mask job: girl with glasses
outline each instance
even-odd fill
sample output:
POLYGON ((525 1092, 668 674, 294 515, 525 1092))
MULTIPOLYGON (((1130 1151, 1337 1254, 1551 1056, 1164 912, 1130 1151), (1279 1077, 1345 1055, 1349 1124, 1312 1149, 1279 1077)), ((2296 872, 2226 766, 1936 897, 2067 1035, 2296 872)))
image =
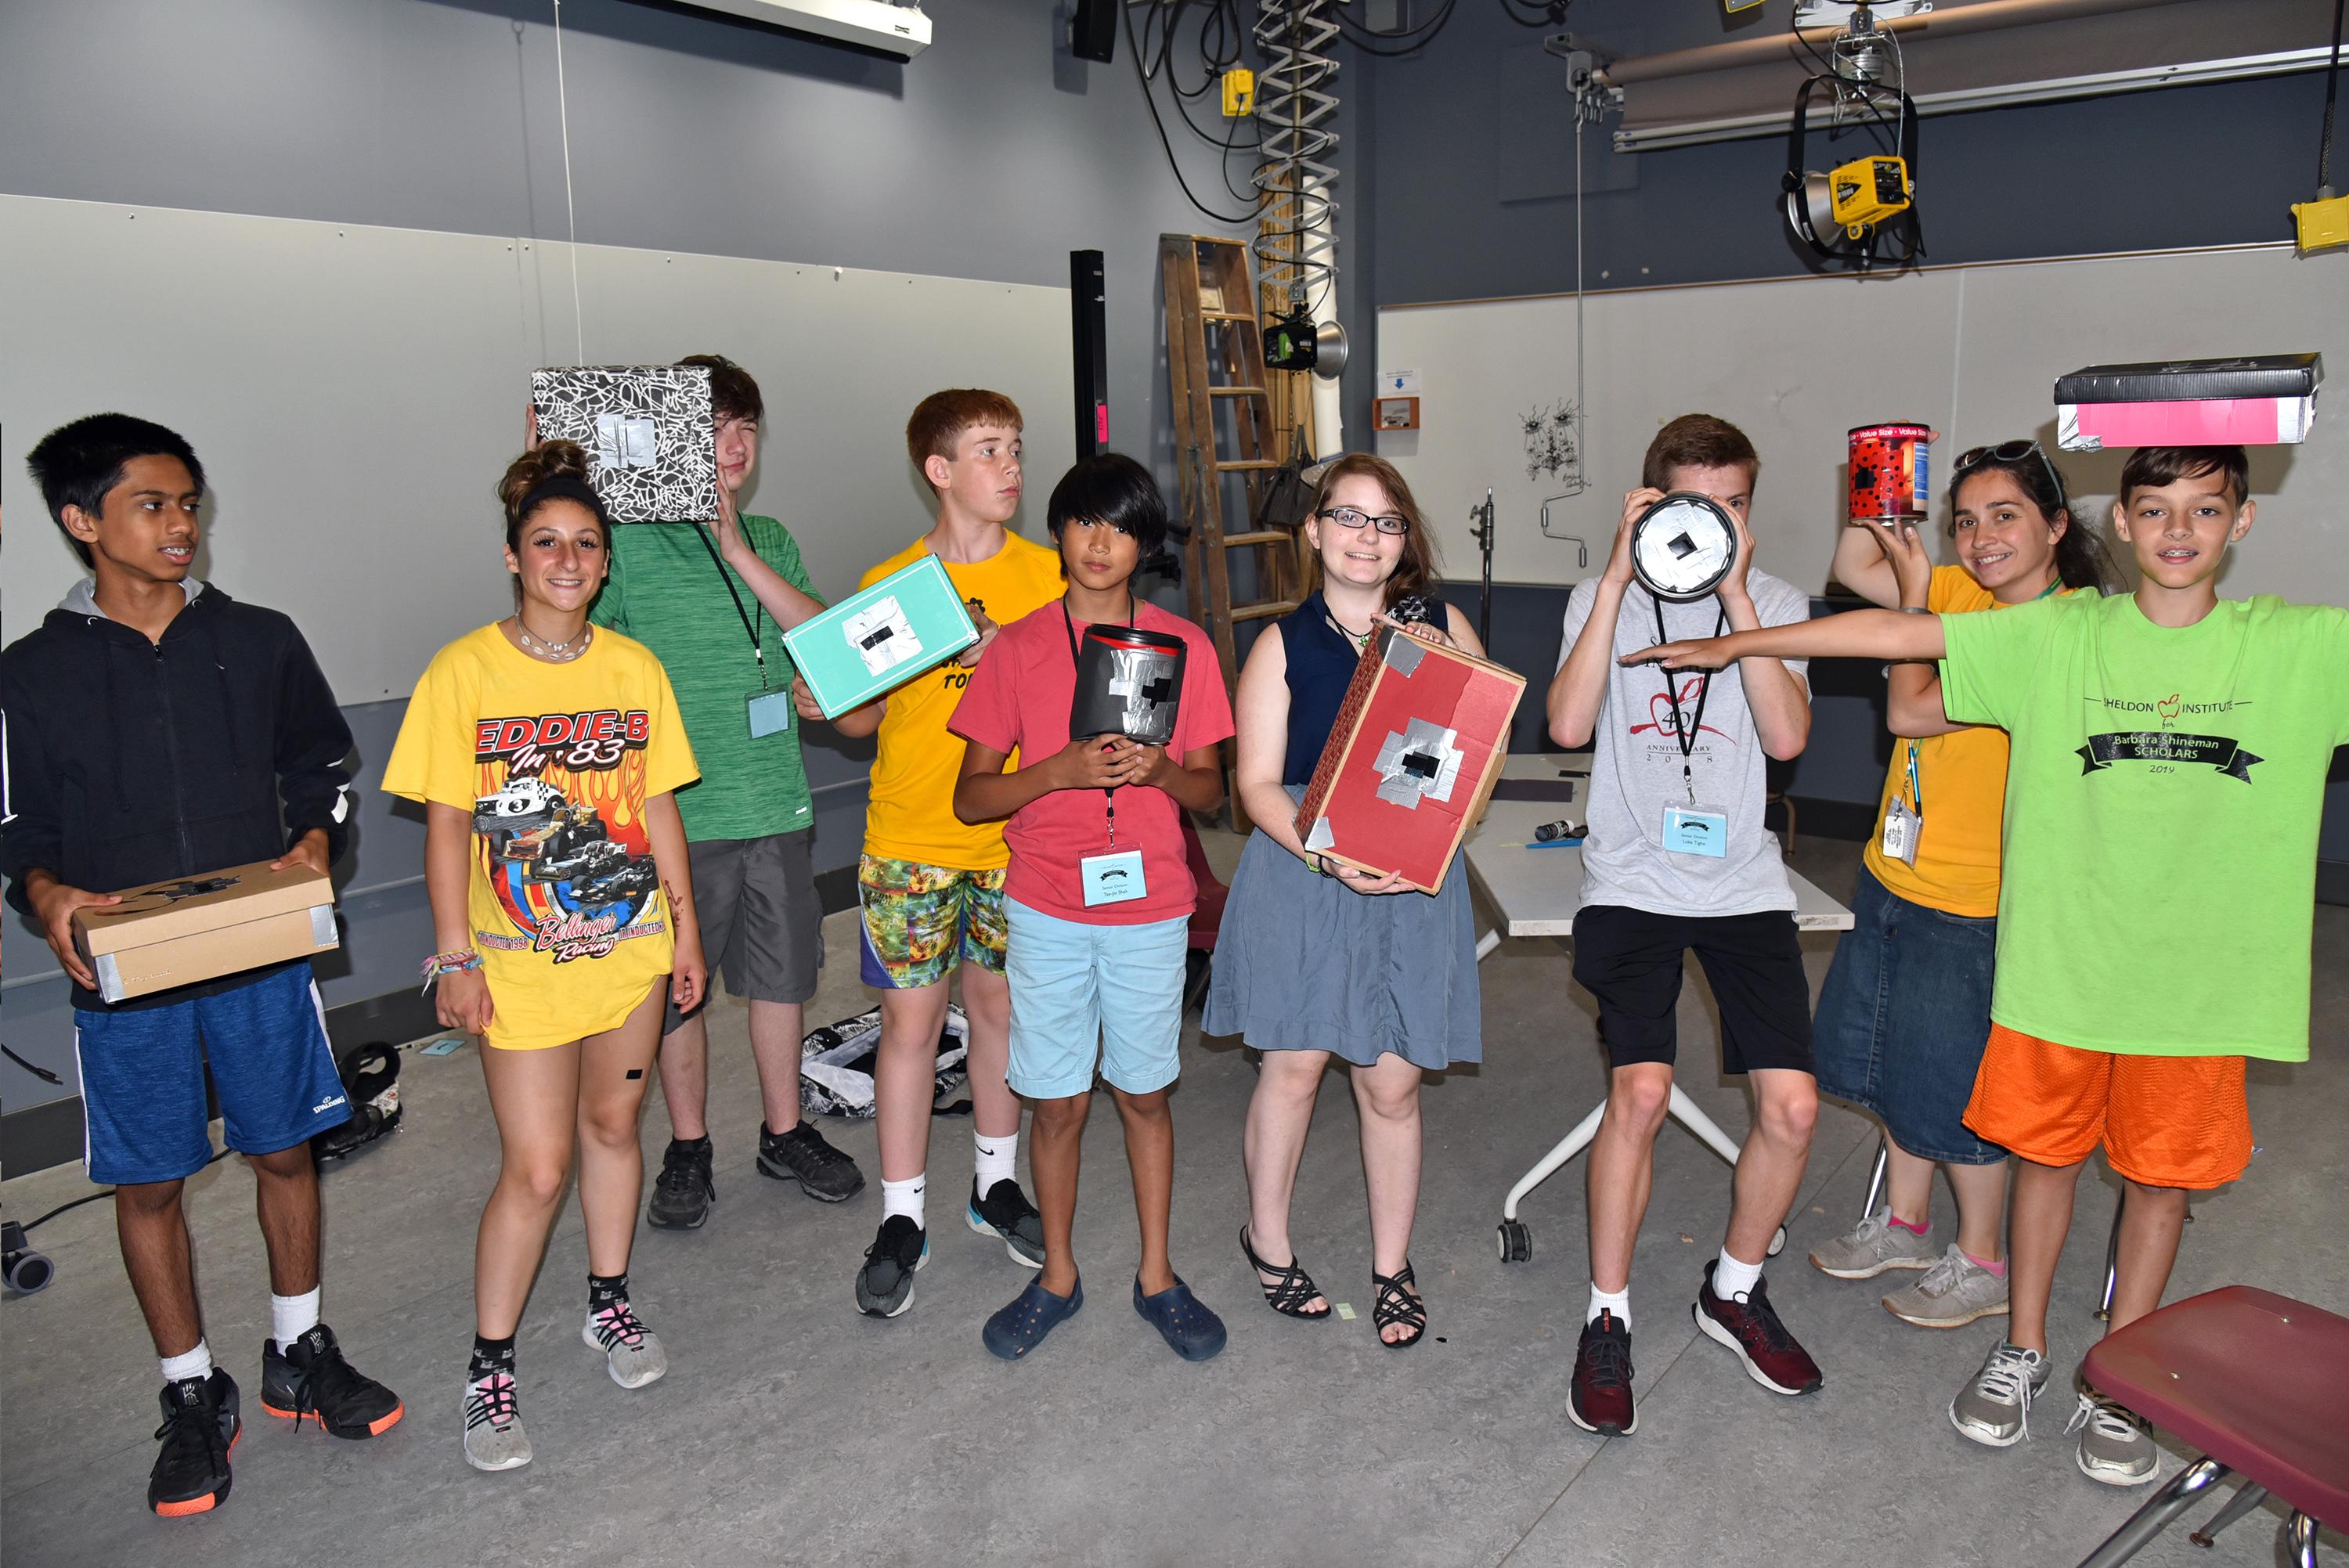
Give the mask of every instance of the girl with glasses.
POLYGON ((1209 1034, 1242 1036, 1262 1057, 1244 1136, 1251 1216, 1239 1239, 1271 1309, 1297 1319, 1326 1319, 1331 1306, 1296 1257, 1288 1230, 1290 1199, 1321 1078, 1333 1057, 1346 1064, 1357 1104, 1371 1216, 1374 1327, 1382 1345, 1406 1348, 1424 1336, 1426 1317, 1408 1257, 1422 1164, 1419 1096, 1423 1073, 1481 1058, 1480 1003, 1469 892, 1457 858, 1434 897, 1308 852, 1292 826, 1299 803, 1329 738, 1361 653, 1382 616, 1409 621, 1414 634, 1484 655, 1463 614, 1435 599, 1433 549, 1407 484, 1384 459, 1361 453, 1340 457, 1325 471, 1306 531, 1319 583, 1296 610, 1267 629, 1248 655, 1237 688, 1237 790, 1257 828, 1244 850, 1222 920, 1203 1028, 1209 1034))
MULTIPOLYGON (((1814 1037, 1820 1090, 1875 1113, 1886 1129, 1888 1206, 1811 1253, 1812 1264, 1836 1278, 1868 1279, 1891 1270, 1922 1271, 1916 1282, 1882 1298, 1889 1311, 1917 1326, 1952 1328, 2008 1311, 2002 1240, 2007 1151, 1975 1136, 1961 1120, 1988 1039, 2008 745, 2003 730, 1947 721, 1935 665, 1905 662, 1889 667, 1888 721, 1897 743, 1852 903, 1857 926, 1838 945, 1818 1004, 1814 1037), (1946 1171, 1960 1210, 1955 1239, 1938 1250, 1927 1240, 1935 1167, 1946 1171)), ((2073 520, 2061 476, 2037 441, 2019 440, 1965 451, 1952 469, 1951 534, 1958 564, 1934 567, 1915 523, 1854 523, 1845 530, 1833 560, 1836 579, 1875 603, 1923 614, 1991 611, 2058 593, 2106 589, 2106 556, 2091 527, 2073 520)))

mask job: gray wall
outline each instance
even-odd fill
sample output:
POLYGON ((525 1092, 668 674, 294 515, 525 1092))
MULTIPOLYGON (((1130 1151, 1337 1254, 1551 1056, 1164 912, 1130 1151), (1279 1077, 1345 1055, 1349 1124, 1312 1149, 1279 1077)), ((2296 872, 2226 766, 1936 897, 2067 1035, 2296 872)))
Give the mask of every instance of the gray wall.
MULTIPOLYGON (((1107 253, 1112 442, 1173 475, 1155 243, 1161 232, 1226 232, 1184 201, 1143 106, 1123 38, 1115 66, 1080 63, 1065 53, 1059 11, 1046 0, 951 0, 931 5, 936 41, 922 57, 903 65, 710 16, 621 0, 566 0, 563 46, 580 240, 1065 286, 1071 248, 1107 253)), ((0 8, 0 190, 16 193, 477 232, 564 237, 567 232, 550 4, 536 0, 14 0, 0 8), (161 72, 157 91, 94 91, 119 75, 127 48, 161 72)), ((345 884, 346 951, 324 970, 330 1006, 409 985, 431 937, 419 876, 421 828, 372 792, 403 704, 350 707, 368 802, 345 884)), ((7 1044, 67 1078, 61 1090, 0 1060, 0 1099, 13 1111, 73 1092, 69 1007, 47 949, 12 914, 0 926, 0 962, 12 984, 0 996, 7 1044)), ((818 801, 818 867, 853 863, 861 830, 866 753, 816 741, 807 758, 818 801)), ((1210 151, 1169 123, 1194 191, 1230 212, 1210 151)), ((1340 299, 1350 330, 1369 341, 1368 281, 1348 276, 1340 299)), ((37 517, 21 512, 14 550, 63 548, 37 517)), ((1038 534, 1050 475, 1032 475, 1027 530, 1038 534)), ((1354 159, 1361 104, 1350 100, 1337 123, 1354 159)), ((1350 201, 1340 222, 1350 253, 1360 204, 1350 201)), ((1029 408, 1030 422, 1070 420, 1067 408, 1029 408)), ((818 367, 751 366, 773 378, 818 367)), ((1340 196, 1358 195, 1351 165, 1340 196)))

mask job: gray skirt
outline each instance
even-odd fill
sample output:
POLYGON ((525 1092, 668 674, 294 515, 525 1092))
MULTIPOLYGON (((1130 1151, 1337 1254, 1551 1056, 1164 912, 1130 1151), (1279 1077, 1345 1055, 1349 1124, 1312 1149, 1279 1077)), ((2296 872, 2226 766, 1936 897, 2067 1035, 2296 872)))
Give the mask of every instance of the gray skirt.
POLYGON ((1221 921, 1203 1025, 1204 1033, 1241 1037, 1259 1050, 1320 1049, 1363 1067, 1392 1052, 1430 1071, 1481 1059, 1481 1002, 1471 901, 1464 869, 1456 856, 1437 894, 1364 895, 1318 873, 1257 830, 1245 845, 1221 921))

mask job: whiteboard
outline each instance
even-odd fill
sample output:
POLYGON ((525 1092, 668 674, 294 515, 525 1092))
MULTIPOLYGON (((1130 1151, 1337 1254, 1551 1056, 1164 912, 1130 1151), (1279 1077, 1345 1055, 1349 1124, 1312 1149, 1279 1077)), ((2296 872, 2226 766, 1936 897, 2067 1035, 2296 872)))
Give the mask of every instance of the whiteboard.
MULTIPOLYGON (((2319 350, 2336 381, 2349 375, 2349 254, 2299 258, 2285 245, 1938 268, 1897 276, 1816 277, 1591 294, 1585 302, 1587 398, 1582 492, 1550 507, 1551 529, 1588 541, 1589 566, 1578 566, 1576 546, 1542 536, 1539 503, 1569 487, 1547 473, 1529 474, 1525 419, 1575 397, 1576 306, 1572 295, 1383 308, 1379 314, 1378 370, 1418 372, 1422 428, 1379 435, 1378 450, 1398 465, 1435 528, 1451 579, 1473 580, 1478 564, 1465 514, 1492 487, 1496 508, 1495 580, 1566 584, 1602 571, 1627 490, 1637 487, 1643 449, 1663 421, 1686 411, 1712 412, 1744 428, 1763 459, 1754 511, 1757 563, 1803 588, 1822 588, 1844 511, 1844 463, 1850 427, 1889 419, 1920 419, 1937 428, 1935 524, 1947 522, 1943 474, 1957 451, 2030 434, 2049 447, 2081 509, 2106 531, 2123 454, 2055 451, 2052 387, 2056 377, 2092 363, 2319 350)), ((2349 605, 2349 392, 2335 386, 2303 446, 2251 449, 2259 521, 2224 570, 2222 591, 2349 605)))
POLYGON ((84 413, 118 408, 179 428, 203 460, 211 490, 198 575, 296 618, 343 703, 406 696, 435 648, 511 609, 494 483, 521 444, 530 368, 548 364, 659 362, 709 350, 738 359, 758 378, 768 407, 761 461, 745 509, 781 518, 797 534, 813 582, 831 597, 930 526, 936 505, 904 449, 904 423, 919 398, 946 386, 990 386, 1019 402, 1028 417, 1026 532, 1042 535, 1042 497, 1074 456, 1068 290, 587 244, 572 248, 541 241, 0 195, 0 470, 14 505, 0 578, 0 623, 10 640, 31 629, 82 572, 26 476, 26 451, 47 430, 84 413))

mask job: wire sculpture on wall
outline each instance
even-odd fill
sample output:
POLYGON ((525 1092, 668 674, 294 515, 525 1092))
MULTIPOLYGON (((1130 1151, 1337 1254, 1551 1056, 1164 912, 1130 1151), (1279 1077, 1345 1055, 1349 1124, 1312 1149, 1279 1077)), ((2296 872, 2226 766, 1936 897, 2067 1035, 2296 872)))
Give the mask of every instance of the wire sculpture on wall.
POLYGON ((1562 398, 1551 404, 1540 405, 1520 417, 1529 481, 1546 476, 1561 485, 1563 497, 1580 493, 1587 483, 1583 469, 1582 416, 1578 401, 1562 398))

